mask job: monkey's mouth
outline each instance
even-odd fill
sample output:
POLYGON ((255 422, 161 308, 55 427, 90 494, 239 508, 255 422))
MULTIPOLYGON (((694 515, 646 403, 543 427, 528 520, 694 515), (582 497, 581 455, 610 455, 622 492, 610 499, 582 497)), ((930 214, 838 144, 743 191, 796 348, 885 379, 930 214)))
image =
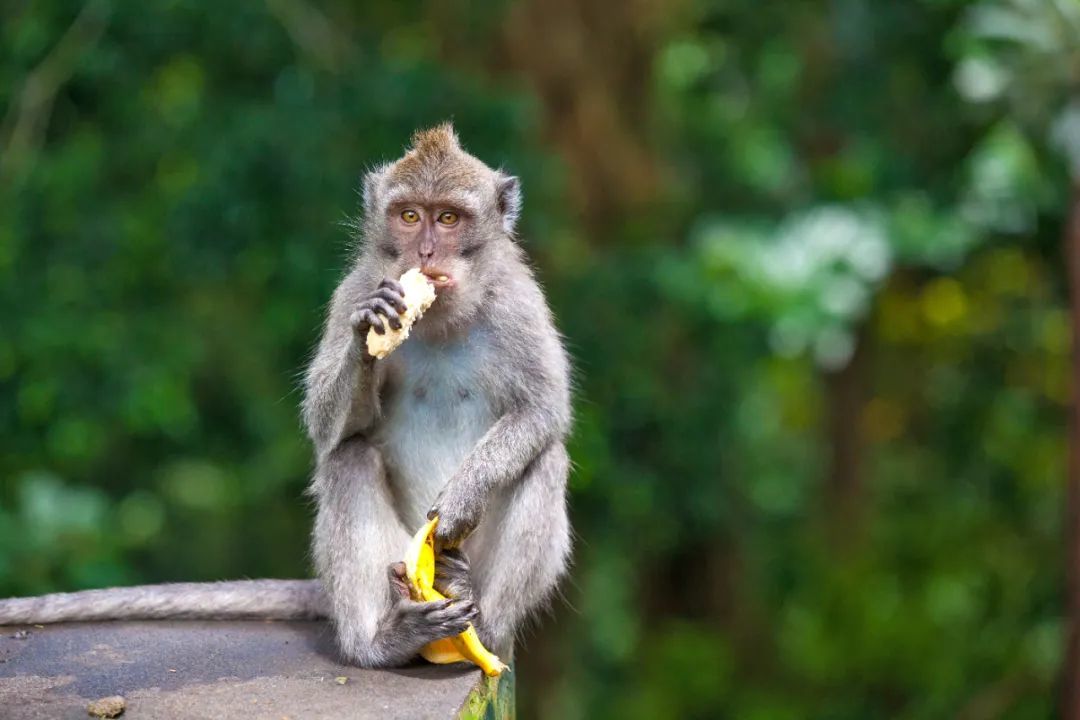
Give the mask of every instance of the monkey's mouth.
POLYGON ((455 285, 454 279, 444 271, 438 268, 422 268, 421 271, 434 286, 438 290, 442 290, 450 288, 455 285))

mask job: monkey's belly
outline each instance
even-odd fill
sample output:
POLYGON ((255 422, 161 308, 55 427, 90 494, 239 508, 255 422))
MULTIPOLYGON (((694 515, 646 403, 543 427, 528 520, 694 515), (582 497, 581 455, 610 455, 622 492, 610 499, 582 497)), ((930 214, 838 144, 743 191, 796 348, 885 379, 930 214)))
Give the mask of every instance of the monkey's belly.
POLYGON ((392 490, 399 504, 399 512, 408 529, 413 531, 421 525, 439 492, 494 421, 494 417, 483 398, 476 398, 457 387, 419 386, 404 388, 385 408, 384 422, 378 439, 392 490))

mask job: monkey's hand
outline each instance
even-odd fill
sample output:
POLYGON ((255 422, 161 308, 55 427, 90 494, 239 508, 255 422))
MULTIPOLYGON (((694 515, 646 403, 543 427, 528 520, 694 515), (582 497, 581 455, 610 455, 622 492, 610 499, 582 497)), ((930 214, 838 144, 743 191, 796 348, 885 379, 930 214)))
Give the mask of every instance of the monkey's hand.
POLYGON ((429 520, 437 515, 439 520, 434 532, 435 548, 437 553, 444 554, 448 548, 455 548, 475 530, 481 518, 481 503, 478 499, 474 500, 455 492, 448 492, 449 487, 444 489, 427 515, 429 520))
POLYGON ((389 580, 395 599, 389 619, 396 641, 409 647, 411 653, 418 652, 419 648, 435 640, 458 635, 466 630, 468 625, 478 619, 478 609, 473 601, 464 597, 426 602, 409 599, 404 563, 393 563, 389 569, 389 580))
POLYGON ((438 557, 435 564, 435 570, 434 589, 449 598, 475 604, 476 596, 471 576, 469 562, 463 551, 459 549, 446 549, 438 557))
MULTIPOLYGON (((373 293, 359 303, 351 314, 349 321, 356 334, 357 340, 366 348, 365 339, 370 328, 380 335, 385 333, 387 325, 392 329, 400 330, 402 326, 400 316, 406 309, 403 289, 400 283, 391 279, 384 279, 373 293)), ((371 358, 365 348, 365 357, 371 358)))

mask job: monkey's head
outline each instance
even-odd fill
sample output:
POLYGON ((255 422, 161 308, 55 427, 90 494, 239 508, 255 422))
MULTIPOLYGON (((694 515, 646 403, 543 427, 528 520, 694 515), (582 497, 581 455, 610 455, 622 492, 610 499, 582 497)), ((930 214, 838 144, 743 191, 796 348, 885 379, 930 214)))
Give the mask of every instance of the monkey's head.
POLYGON ((363 257, 377 278, 395 278, 411 267, 418 267, 434 282, 439 299, 428 313, 431 319, 456 320, 466 318, 479 307, 490 284, 497 282, 498 257, 513 247, 511 240, 522 201, 518 179, 491 168, 462 149, 451 125, 447 124, 416 132, 405 155, 397 161, 377 167, 365 176, 363 184, 364 223, 363 257))

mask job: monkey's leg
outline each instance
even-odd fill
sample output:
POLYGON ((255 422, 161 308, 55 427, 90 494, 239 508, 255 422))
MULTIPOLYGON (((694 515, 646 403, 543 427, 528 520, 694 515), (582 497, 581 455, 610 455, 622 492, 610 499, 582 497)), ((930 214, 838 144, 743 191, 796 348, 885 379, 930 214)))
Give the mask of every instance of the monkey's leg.
POLYGON ((507 490, 501 517, 492 517, 476 534, 474 543, 467 543, 466 549, 472 557, 472 573, 480 608, 478 631, 487 646, 505 659, 510 656, 515 633, 530 614, 546 602, 566 569, 571 548, 571 541, 565 494, 569 460, 562 442, 556 442, 545 449, 526 469, 520 481, 507 490))
POLYGON ((379 451, 358 435, 343 442, 322 461, 311 486, 318 503, 313 542, 315 564, 329 599, 340 648, 347 659, 365 667, 397 666, 409 661, 425 643, 462 632, 478 612, 472 603, 414 602, 401 596, 387 570, 403 556, 409 537, 397 516, 379 451))

